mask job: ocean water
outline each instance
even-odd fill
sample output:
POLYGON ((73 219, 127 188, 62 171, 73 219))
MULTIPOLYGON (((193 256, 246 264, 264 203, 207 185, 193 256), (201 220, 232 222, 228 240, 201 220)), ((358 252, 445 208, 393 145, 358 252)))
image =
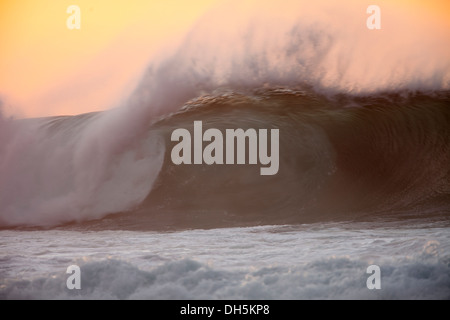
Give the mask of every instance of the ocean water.
MULTIPOLYGON (((201 18, 176 49, 152 60, 133 94, 106 111, 79 115, 15 120, 0 113, 0 299, 450 299, 450 68, 446 32, 433 32, 441 26, 432 20, 417 20, 404 9, 386 3, 383 10, 391 10, 382 24, 392 32, 373 33, 353 18, 362 9, 352 1, 343 7, 323 0, 311 5, 303 1, 286 2, 285 6, 250 1, 243 5, 236 2, 225 3, 201 18), (279 131, 279 140, 269 142, 278 146, 276 175, 261 175, 262 164, 175 164, 171 153, 178 144, 171 136, 179 128, 195 136, 195 121, 201 121, 203 130, 215 129, 225 136, 228 129, 279 131), (77 264, 81 271, 81 289, 68 290, 66 269, 77 264), (369 265, 380 266, 380 289, 369 289, 367 284, 369 265), (403 17, 401 25, 394 17, 403 17)), ((216 143, 215 156, 228 150, 216 143)), ((203 149, 214 142, 203 140, 203 149)))
POLYGON ((236 228, 226 228, 206 230, 189 230, 174 232, 108 231, 53 230, 43 231, 1 231, 1 280, 0 298, 5 299, 257 299, 271 300, 286 299, 450 299, 450 244, 449 221, 418 220, 407 224, 397 221, 379 221, 348 223, 342 222, 236 228), (74 264, 81 267, 81 290, 70 290, 66 288, 67 267, 74 264), (366 282, 371 274, 366 272, 369 265, 379 265, 381 272, 381 289, 368 290, 366 282))

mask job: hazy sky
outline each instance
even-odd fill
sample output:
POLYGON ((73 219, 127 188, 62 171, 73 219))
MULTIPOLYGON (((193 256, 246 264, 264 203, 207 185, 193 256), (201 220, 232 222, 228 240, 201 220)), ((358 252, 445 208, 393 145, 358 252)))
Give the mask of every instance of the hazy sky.
MULTIPOLYGON (((118 104, 120 98, 131 92, 155 51, 165 45, 170 45, 171 39, 189 29, 196 20, 217 2, 216 0, 113 0, 7 0, 0 2, 0 97, 6 106, 6 113, 21 117, 28 117, 67 114, 74 114, 105 109, 118 104), (70 15, 66 11, 70 5, 78 5, 81 10, 81 30, 69 30, 66 25, 66 21, 70 15)), ((422 10, 437 20, 448 21, 450 9, 450 0, 400 0, 396 2, 407 10, 411 8, 422 10)), ((377 0, 367 1, 367 5, 377 4, 377 0)), ((276 2, 281 6, 285 0, 276 2)), ((446 29, 450 25, 444 22, 446 29)))
POLYGON ((215 0, 160 0, 156 1, 122 0, 7 0, 0 2, 0 97, 15 109, 7 111, 16 113, 20 110, 19 116, 41 116, 57 114, 74 114, 106 108, 113 104, 114 100, 133 88, 135 77, 144 67, 153 52, 166 41, 189 27, 215 0), (78 5, 81 10, 81 30, 69 30, 65 24, 70 15, 66 11, 70 5, 78 5))

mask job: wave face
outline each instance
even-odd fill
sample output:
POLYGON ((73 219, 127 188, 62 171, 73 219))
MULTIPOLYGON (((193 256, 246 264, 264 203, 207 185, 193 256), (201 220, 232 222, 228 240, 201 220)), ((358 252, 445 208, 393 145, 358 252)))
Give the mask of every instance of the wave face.
POLYGON ((331 100, 306 92, 288 92, 275 90, 252 96, 235 94, 201 99, 194 102, 183 111, 162 120, 154 127, 166 140, 165 162, 151 193, 135 212, 136 217, 132 219, 146 225, 202 227, 229 226, 282 223, 300 223, 334 219, 346 219, 381 214, 405 213, 423 215, 448 212, 450 201, 450 114, 448 93, 438 97, 416 95, 404 98, 397 95, 375 96, 363 98, 343 98, 331 100), (277 175, 261 177, 258 165, 173 165, 169 152, 177 142, 170 142, 170 134, 176 128, 186 128, 193 132, 193 120, 203 120, 203 129, 216 128, 224 132, 230 128, 278 128, 280 132, 280 168, 277 175))
POLYGON ((4 228, 19 226, 50 226, 101 219, 110 226, 139 228, 207 226, 297 222, 397 212, 448 212, 449 194, 449 110, 450 70, 448 32, 439 22, 432 19, 418 19, 414 12, 382 0, 384 29, 377 33, 365 28, 366 10, 354 0, 343 3, 288 1, 281 7, 273 2, 240 1, 223 3, 200 19, 175 50, 154 57, 134 93, 110 111, 70 117, 12 120, 0 115, 0 226, 4 228), (260 128, 280 130, 280 170, 276 176, 261 177, 256 166, 174 166, 170 160, 171 143, 170 135, 175 128, 192 128, 193 122, 202 120, 206 129, 260 128), (104 217, 114 213, 120 213, 109 225, 104 217))
POLYGON ((102 114, 27 120, 14 124, 23 126, 32 123, 38 135, 40 145, 26 145, 26 159, 7 159, 23 173, 32 169, 32 163, 46 164, 37 172, 32 170, 27 181, 10 178, 14 182, 1 195, 3 226, 32 225, 51 225, 75 221, 96 220, 110 213, 123 212, 114 219, 96 221, 93 225, 124 228, 210 227, 307 222, 406 212, 421 215, 444 213, 450 208, 450 96, 448 92, 433 95, 415 94, 388 94, 363 97, 337 96, 332 99, 307 90, 265 89, 245 94, 229 93, 192 100, 179 112, 166 116, 149 125, 145 133, 122 149, 99 145, 87 150, 80 149, 86 131, 91 130, 102 114), (173 164, 170 153, 177 142, 171 141, 172 131, 183 127, 193 133, 194 121, 203 120, 203 129, 216 128, 225 134, 226 129, 279 129, 279 172, 274 176, 260 176, 260 165, 201 165, 173 164), (51 149, 48 145, 61 147, 45 154, 40 151, 51 149), (17 198, 16 190, 20 190, 22 198, 17 198))

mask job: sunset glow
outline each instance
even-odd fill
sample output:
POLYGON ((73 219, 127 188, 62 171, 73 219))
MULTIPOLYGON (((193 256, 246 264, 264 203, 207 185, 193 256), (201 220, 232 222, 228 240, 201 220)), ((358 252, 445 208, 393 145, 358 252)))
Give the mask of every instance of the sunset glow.
MULTIPOLYGON (((63 0, 59 1, 47 0, 35 1, 27 0, 11 1, 1 1, 0 8, 0 36, 2 47, 0 54, 0 95, 6 112, 21 117, 28 117, 64 114, 74 114, 110 108, 131 91, 153 53, 162 46, 170 43, 171 39, 186 32, 197 19, 217 2, 216 0, 171 1, 145 1, 63 0), (66 21, 69 16, 66 12, 67 6, 77 4, 81 10, 82 30, 69 30, 66 26, 66 21)), ((450 3, 445 0, 424 1, 398 0, 398 6, 407 10, 415 11, 425 19, 435 19, 442 23, 444 32, 450 30, 449 22, 450 3)))
POLYGON ((0 36, 2 45, 0 63, 0 95, 7 105, 14 105, 12 112, 21 116, 41 116, 59 114, 75 114, 107 108, 119 97, 132 89, 135 76, 145 65, 156 48, 189 27, 214 1, 209 0, 179 1, 116 1, 92 0, 62 1, 45 0, 39 1, 21 0, 19 1, 2 1, 0 5, 0 36), (81 10, 81 30, 69 30, 66 26, 66 21, 69 16, 66 12, 67 6, 77 4, 81 10))

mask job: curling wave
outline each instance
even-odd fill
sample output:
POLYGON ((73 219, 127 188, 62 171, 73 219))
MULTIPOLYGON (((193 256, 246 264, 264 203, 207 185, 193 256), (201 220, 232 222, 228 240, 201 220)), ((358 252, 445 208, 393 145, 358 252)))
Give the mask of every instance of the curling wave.
POLYGON ((224 3, 201 18, 176 49, 154 57, 134 93, 115 108, 104 112, 76 116, 39 119, 11 120, 0 115, 0 226, 4 228, 19 226, 53 226, 71 222, 106 221, 109 214, 120 213, 107 227, 145 228, 235 225, 298 222, 398 212, 423 214, 448 212, 449 196, 449 104, 450 72, 448 30, 432 18, 416 19, 419 10, 408 10, 384 1, 379 2, 392 14, 383 16, 383 28, 389 29, 389 36, 383 31, 373 32, 364 26, 365 9, 350 0, 345 3, 287 1, 281 6, 275 2, 240 1, 224 3), (187 128, 200 119, 206 126, 223 130, 235 128, 275 128, 280 130, 280 169, 276 176, 262 177, 250 166, 174 166, 168 155, 172 147, 169 134, 176 128, 187 128))
POLYGON ((102 115, 97 113, 78 116, 27 120, 21 122, 32 122, 40 135, 47 138, 27 149, 29 157, 20 161, 5 158, 24 173, 33 162, 46 163, 37 176, 31 176, 29 181, 13 180, 1 195, 1 226, 34 225, 52 225, 75 221, 98 220, 93 225, 100 227, 152 229, 161 228, 209 227, 282 223, 299 223, 405 212, 421 215, 446 213, 450 207, 450 97, 447 91, 430 95, 405 93, 381 94, 363 97, 337 96, 332 99, 308 90, 277 89, 257 90, 247 94, 232 92, 214 96, 205 96, 191 101, 179 112, 165 116, 147 126, 147 130, 132 143, 115 149, 100 145, 91 150, 78 149, 84 133, 102 115), (192 129, 195 120, 202 120, 204 128, 228 129, 275 128, 280 130, 279 155, 279 172, 272 176, 261 176, 257 165, 174 165, 170 153, 176 142, 171 142, 171 133, 178 128, 192 129), (54 149, 50 155, 41 153, 42 148, 48 149, 47 143, 56 146, 64 145, 64 149, 54 149), (108 213, 120 213, 117 218, 100 220, 108 213), (24 198, 17 198, 14 193, 20 188, 24 198), (91 170, 84 173, 78 165, 91 170))

